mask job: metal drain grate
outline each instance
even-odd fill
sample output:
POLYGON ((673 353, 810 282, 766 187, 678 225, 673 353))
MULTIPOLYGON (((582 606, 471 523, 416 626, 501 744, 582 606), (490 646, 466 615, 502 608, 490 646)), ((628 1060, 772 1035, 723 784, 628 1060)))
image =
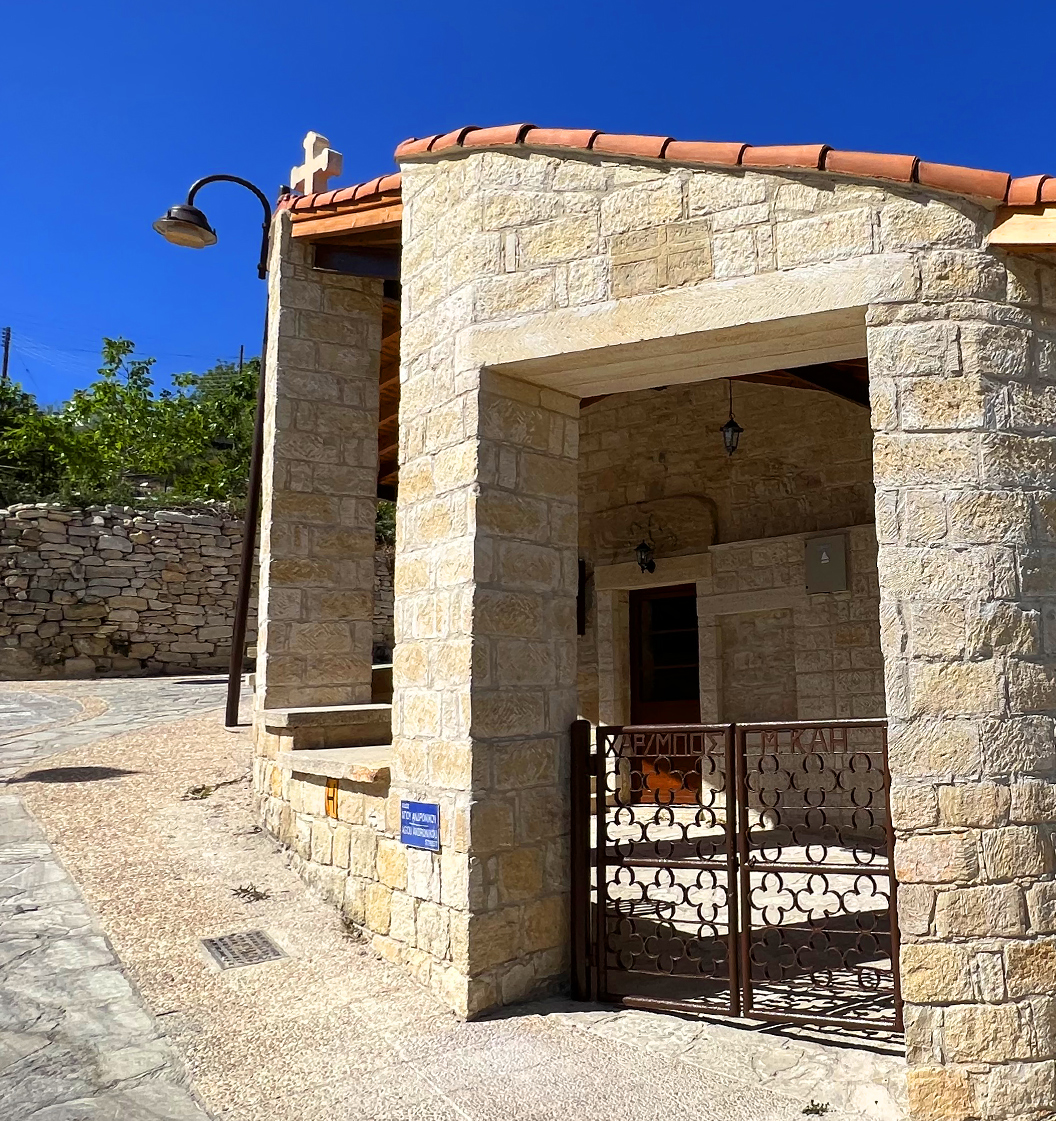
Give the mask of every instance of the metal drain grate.
POLYGON ((238 933, 200 940, 202 944, 221 969, 225 969, 258 964, 286 957, 285 953, 261 930, 238 933))

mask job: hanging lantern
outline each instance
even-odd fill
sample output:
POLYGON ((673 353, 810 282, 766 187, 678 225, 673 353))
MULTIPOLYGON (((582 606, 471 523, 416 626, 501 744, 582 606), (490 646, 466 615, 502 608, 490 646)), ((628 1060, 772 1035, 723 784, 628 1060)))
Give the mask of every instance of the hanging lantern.
POLYGON ((635 549, 636 559, 640 569, 643 572, 653 573, 656 567, 653 547, 643 539, 635 549))
POLYGON ((720 428, 727 454, 731 456, 737 450, 740 436, 744 430, 734 419, 732 405, 732 379, 728 379, 729 387, 729 420, 720 428))

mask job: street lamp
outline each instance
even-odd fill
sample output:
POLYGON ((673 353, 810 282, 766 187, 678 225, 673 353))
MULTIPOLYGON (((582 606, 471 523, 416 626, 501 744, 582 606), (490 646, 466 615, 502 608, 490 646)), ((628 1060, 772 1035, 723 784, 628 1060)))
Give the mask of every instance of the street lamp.
MULTIPOLYGON (((247 506, 236 600, 224 725, 237 727, 254 549, 258 527, 262 466, 265 366, 268 330, 267 312, 265 312, 255 419, 247 492, 247 506)), ((266 279, 272 215, 272 207, 264 193, 248 180, 228 175, 213 175, 198 180, 191 186, 185 203, 174 206, 153 223, 153 228, 173 244, 193 248, 204 248, 215 244, 218 237, 201 210, 194 205, 195 196, 202 187, 213 182, 233 182, 251 191, 261 202, 264 212, 260 256, 257 268, 259 279, 266 279)))

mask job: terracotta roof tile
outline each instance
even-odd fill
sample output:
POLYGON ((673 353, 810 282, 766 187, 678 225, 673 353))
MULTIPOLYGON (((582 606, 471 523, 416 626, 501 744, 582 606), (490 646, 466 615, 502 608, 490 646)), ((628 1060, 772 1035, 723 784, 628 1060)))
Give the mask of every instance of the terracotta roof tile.
POLYGON ((664 157, 675 162, 698 163, 722 166, 737 166, 740 162, 747 145, 743 143, 727 142, 704 142, 671 140, 664 151, 664 157))
POLYGON ((374 195, 378 193, 378 187, 381 181, 380 176, 357 186, 353 196, 356 201, 360 201, 365 198, 374 195))
POLYGON ((303 196, 285 195, 278 201, 277 208, 297 211, 318 210, 356 204, 377 202, 384 196, 399 194, 401 189, 401 172, 395 172, 366 182, 345 187, 303 196))
POLYGON ((1049 203, 1056 202, 1056 177, 1046 177, 1041 186, 1039 200, 1042 203, 1049 203))
POLYGON ((756 147, 748 146, 742 154, 741 162, 744 166, 757 167, 782 167, 820 169, 826 152, 830 149, 828 145, 786 145, 756 147))
POLYGON ((1036 176, 1014 178, 1008 190, 1007 203, 1011 206, 1019 205, 1030 206, 1036 205, 1040 201, 1043 185, 1049 177, 1045 175, 1034 175, 1036 176))
POLYGON ((460 147, 468 133, 479 130, 479 126, 472 125, 456 129, 437 137, 430 146, 429 151, 436 152, 453 147, 460 147))
POLYGON ((554 129, 534 128, 526 133, 522 141, 525 145, 535 147, 584 149, 590 150, 595 139, 600 133, 596 130, 554 129))
POLYGON ((611 134, 602 132, 595 136, 592 146, 592 151, 632 157, 658 159, 662 157, 666 148, 671 141, 671 137, 637 135, 629 134, 611 134))
POLYGON ((917 171, 917 181, 923 185, 964 195, 1005 201, 1011 180, 1008 174, 957 166, 919 161, 917 171))
POLYGON ((830 149, 824 155, 824 171, 869 178, 884 179, 899 182, 913 182, 918 158, 908 155, 903 155, 845 151, 830 149))
POLYGON ((394 157, 398 160, 408 156, 419 155, 430 151, 434 141, 440 138, 440 134, 434 134, 424 138, 409 138, 397 146, 394 157))
POLYGON ((472 129, 462 141, 463 147, 508 146, 518 144, 522 142, 525 133, 535 128, 533 124, 524 123, 510 125, 472 129))

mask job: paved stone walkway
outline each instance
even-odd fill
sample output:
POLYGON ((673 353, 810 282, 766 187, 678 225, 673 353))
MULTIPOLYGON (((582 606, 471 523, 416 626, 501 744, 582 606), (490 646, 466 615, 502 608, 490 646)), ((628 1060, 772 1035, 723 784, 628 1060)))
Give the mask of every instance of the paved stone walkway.
POLYGON ((186 717, 224 705, 227 677, 203 676, 166 678, 108 679, 54 683, 0 683, 0 784, 20 770, 52 754, 138 728, 186 717), (84 712, 87 704, 100 711, 75 723, 69 723, 84 712))
POLYGON ((630 1121, 799 1121, 812 1102, 827 1108, 826 1121, 900 1121, 904 1063, 895 1055, 654 1013, 553 1001, 512 1008, 494 1019, 462 1024, 410 978, 349 937, 335 911, 310 897, 270 840, 252 825, 249 785, 239 780, 200 802, 181 798, 195 784, 240 777, 249 748, 249 734, 233 735, 219 727, 224 682, 188 684, 167 680, 0 687, 0 703, 20 712, 24 734, 0 732, 0 764, 24 769, 0 794, 0 1121, 206 1121, 197 1098, 217 1117, 240 1121, 575 1121, 612 1114, 630 1121), (205 961, 198 938, 252 928, 267 930, 289 956, 260 967, 218 972, 205 961), (247 882, 266 890, 263 902, 246 903, 232 889, 247 882), (55 693, 75 698, 83 705, 65 726, 55 693), (18 796, 23 795, 51 839, 50 845, 18 796))
POLYGON ((8 784, 0 797, 0 1118, 9 1121, 206 1121, 207 1116, 187 1089, 182 1062, 122 970, 102 930, 11 783, 14 776, 51 755, 125 731, 211 709, 223 702, 224 681, 215 677, 153 680, 112 680, 26 686, 0 685, 0 788, 8 784))

